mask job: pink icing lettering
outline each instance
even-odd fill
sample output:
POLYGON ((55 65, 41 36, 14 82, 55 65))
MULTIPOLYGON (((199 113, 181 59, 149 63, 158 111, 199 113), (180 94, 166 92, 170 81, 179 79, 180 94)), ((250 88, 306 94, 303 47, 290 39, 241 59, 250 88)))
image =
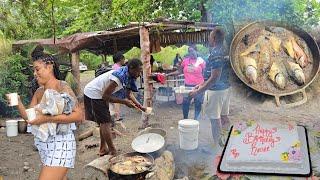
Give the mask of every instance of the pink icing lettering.
POLYGON ((274 133, 278 132, 277 131, 277 128, 267 129, 263 128, 259 125, 257 125, 253 132, 249 132, 245 134, 243 141, 244 144, 248 144, 251 145, 251 154, 255 156, 259 153, 263 153, 267 152, 271 150, 271 148, 274 148, 276 143, 280 142, 281 138, 279 137, 274 137, 274 133))
POLYGON ((270 147, 268 146, 261 147, 257 147, 253 146, 251 149, 251 155, 255 156, 259 154, 257 153, 264 153, 270 151, 270 147))
POLYGON ((237 152, 237 149, 233 148, 235 149, 231 149, 231 155, 236 159, 238 156, 239 158, 239 152, 237 152))

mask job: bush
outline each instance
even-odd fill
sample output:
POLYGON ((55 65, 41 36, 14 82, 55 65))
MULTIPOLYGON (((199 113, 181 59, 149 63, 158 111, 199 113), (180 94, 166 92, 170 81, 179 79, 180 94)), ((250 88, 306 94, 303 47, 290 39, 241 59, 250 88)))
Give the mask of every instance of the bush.
POLYGON ((141 52, 140 48, 134 47, 133 48, 129 50, 129 51, 124 54, 125 58, 129 60, 129 59, 136 58, 140 59, 141 57, 141 52))
POLYGON ((209 56, 209 48, 208 48, 201 44, 198 44, 196 45, 199 56, 203 58, 203 59, 207 59, 209 56))
POLYGON ((14 117, 18 116, 16 108, 11 107, 7 106, 7 102, 5 94, 15 92, 19 94, 25 105, 30 102, 29 88, 29 84, 28 75, 33 74, 29 67, 29 63, 28 59, 23 57, 19 54, 12 54, 12 46, 10 41, 5 38, 0 30, 0 69, 1 67, 0 76, 0 117, 14 117))
POLYGON ((161 51, 157 53, 153 53, 153 55, 154 59, 158 62, 161 62, 163 64, 173 65, 173 62, 175 57, 178 52, 182 58, 184 56, 188 53, 187 52, 188 46, 185 45, 181 47, 172 46, 168 46, 164 48, 161 48, 161 51))
POLYGON ((103 56, 98 56, 92 53, 83 51, 80 54, 80 61, 87 65, 88 69, 89 70, 93 70, 97 69, 99 65, 103 62, 102 57, 103 56))
POLYGON ((0 72, 0 117, 14 117, 18 116, 16 108, 10 107, 7 106, 7 102, 5 94, 15 92, 19 94, 24 104, 29 104, 30 100, 29 83, 27 74, 31 74, 31 70, 28 66, 29 61, 25 58, 18 54, 14 54, 0 59, 1 63, 0 64, 2 70, 0 72))
MULTIPOLYGON (((183 57, 187 54, 188 49, 188 45, 184 45, 180 47, 172 46, 168 46, 164 48, 161 47, 161 51, 157 53, 152 53, 152 54, 156 61, 165 64, 173 65, 173 62, 175 57, 178 52, 182 58, 183 57)), ((126 59, 137 58, 141 59, 140 58, 141 52, 139 48, 135 47, 134 47, 126 53, 124 55, 126 59)), ((200 44, 197 44, 196 46, 198 50, 199 55, 204 59, 208 57, 209 53, 209 52, 208 48, 200 44)))
MULTIPOLYGON (((165 63, 171 65, 173 65, 173 61, 177 53, 178 53, 183 57, 187 54, 188 46, 185 45, 181 47, 172 46, 168 46, 164 48, 161 48, 161 51, 157 53, 152 54, 157 62, 165 63)), ((80 61, 84 62, 88 67, 89 70, 94 70, 98 69, 98 67, 103 61, 103 60, 102 56, 98 56, 89 52, 81 52, 80 55, 80 61)), ((134 47, 128 51, 124 54, 124 57, 128 60, 133 58, 137 58, 140 59, 141 57, 141 52, 140 48, 134 47)), ((203 58, 207 58, 209 54, 209 50, 205 46, 198 44, 196 44, 200 56, 203 58)), ((111 56, 107 56, 106 61, 111 65, 115 63, 113 63, 112 54, 111 56)))
POLYGON ((70 72, 68 72, 66 76, 65 80, 69 85, 73 91, 74 93, 77 88, 77 84, 75 79, 72 73, 70 72))

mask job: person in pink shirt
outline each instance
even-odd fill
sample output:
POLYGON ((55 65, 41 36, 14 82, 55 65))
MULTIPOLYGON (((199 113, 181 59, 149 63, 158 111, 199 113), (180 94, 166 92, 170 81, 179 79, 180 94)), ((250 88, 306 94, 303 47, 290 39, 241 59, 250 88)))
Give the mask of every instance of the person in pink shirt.
MULTIPOLYGON (((117 70, 121 68, 121 67, 125 65, 125 58, 122 53, 119 52, 113 55, 113 59, 114 65, 112 67, 113 70, 117 70)), ((115 120, 117 121, 122 120, 120 117, 120 112, 121 114, 120 108, 121 110, 121 105, 117 103, 113 103, 111 107, 113 107, 110 109, 113 109, 114 115, 115 120)))
POLYGON ((122 53, 118 53, 120 52, 116 53, 117 54, 113 55, 113 59, 114 65, 112 67, 113 70, 117 70, 124 65, 125 65, 125 58, 122 53))
MULTIPOLYGON (((167 76, 179 74, 183 72, 185 80, 185 86, 188 87, 194 87, 203 83, 204 82, 204 78, 203 74, 206 65, 204 60, 200 57, 197 56, 196 46, 190 46, 188 49, 188 53, 186 57, 184 57, 177 71, 168 74, 167 76)), ((202 93, 194 97, 195 110, 195 114, 194 119, 198 120, 199 118, 203 101, 204 94, 202 93)), ((188 119, 190 104, 192 97, 188 96, 185 96, 183 100, 183 107, 182 105, 183 113, 183 117, 184 119, 188 119)))

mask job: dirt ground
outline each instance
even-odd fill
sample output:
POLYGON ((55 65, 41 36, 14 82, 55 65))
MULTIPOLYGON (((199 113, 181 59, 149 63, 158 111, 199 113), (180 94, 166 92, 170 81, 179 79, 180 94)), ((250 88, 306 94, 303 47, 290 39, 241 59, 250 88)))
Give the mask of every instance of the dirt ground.
MULTIPOLYGON (((170 102, 155 102, 154 107, 154 115, 150 117, 150 123, 155 127, 159 127, 165 129, 167 133, 166 149, 170 150, 174 154, 176 171, 175 178, 181 178, 186 176, 190 179, 200 179, 211 176, 215 173, 213 162, 214 156, 221 151, 211 139, 211 133, 209 120, 204 119, 200 119, 199 149, 192 151, 184 151, 179 148, 179 144, 178 121, 182 119, 182 113, 181 106, 172 101, 170 102)), ((230 111, 230 118, 231 122, 242 120, 253 119, 275 121, 293 120, 312 128, 320 131, 319 108, 320 76, 306 89, 308 97, 308 102, 295 108, 277 107, 275 104, 274 97, 264 95, 251 90, 242 83, 233 74, 232 85, 233 83, 230 111)), ((5 128, 0 128, 0 177, 2 176, 6 179, 37 179, 41 166, 38 152, 33 149, 33 136, 29 134, 19 134, 19 136, 10 138, 6 137, 5 128), (30 169, 26 170, 23 169, 25 163, 29 164, 30 169)), ((98 138, 90 137, 77 143, 77 152, 75 168, 68 171, 68 178, 78 180, 84 178, 84 166, 98 157, 97 154, 99 147, 94 145, 100 142, 98 138), (88 146, 94 146, 89 149, 88 146)), ((117 137, 114 141, 119 153, 132 152, 131 143, 134 138, 139 132, 138 128, 141 124, 141 114, 133 109, 121 108, 124 115, 124 122, 127 128, 122 137, 117 137)), ((77 132, 77 136, 95 124, 87 121, 79 126, 77 132)), ((82 87, 93 78, 93 73, 86 73, 81 75, 81 81, 82 87)), ((190 117, 193 117, 194 108, 192 106, 190 117)), ((299 99, 295 97, 291 99, 299 99)))

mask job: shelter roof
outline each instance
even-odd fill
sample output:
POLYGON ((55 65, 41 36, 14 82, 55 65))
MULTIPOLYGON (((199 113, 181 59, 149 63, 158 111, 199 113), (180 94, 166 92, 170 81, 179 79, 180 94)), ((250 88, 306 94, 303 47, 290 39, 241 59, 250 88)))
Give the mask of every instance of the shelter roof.
POLYGON ((77 33, 54 41, 53 38, 47 39, 25 40, 15 41, 12 47, 17 48, 27 44, 37 44, 55 46, 63 51, 70 52, 76 52, 82 50, 86 50, 98 55, 99 54, 113 54, 118 51, 125 51, 129 50, 133 47, 140 47, 140 43, 139 30, 142 25, 149 29, 150 35, 151 52, 158 52, 161 46, 191 44, 199 43, 203 44, 207 44, 209 32, 218 25, 210 23, 187 21, 175 21, 163 19, 159 19, 152 22, 132 22, 125 26, 110 28, 103 31, 89 32, 77 33))

